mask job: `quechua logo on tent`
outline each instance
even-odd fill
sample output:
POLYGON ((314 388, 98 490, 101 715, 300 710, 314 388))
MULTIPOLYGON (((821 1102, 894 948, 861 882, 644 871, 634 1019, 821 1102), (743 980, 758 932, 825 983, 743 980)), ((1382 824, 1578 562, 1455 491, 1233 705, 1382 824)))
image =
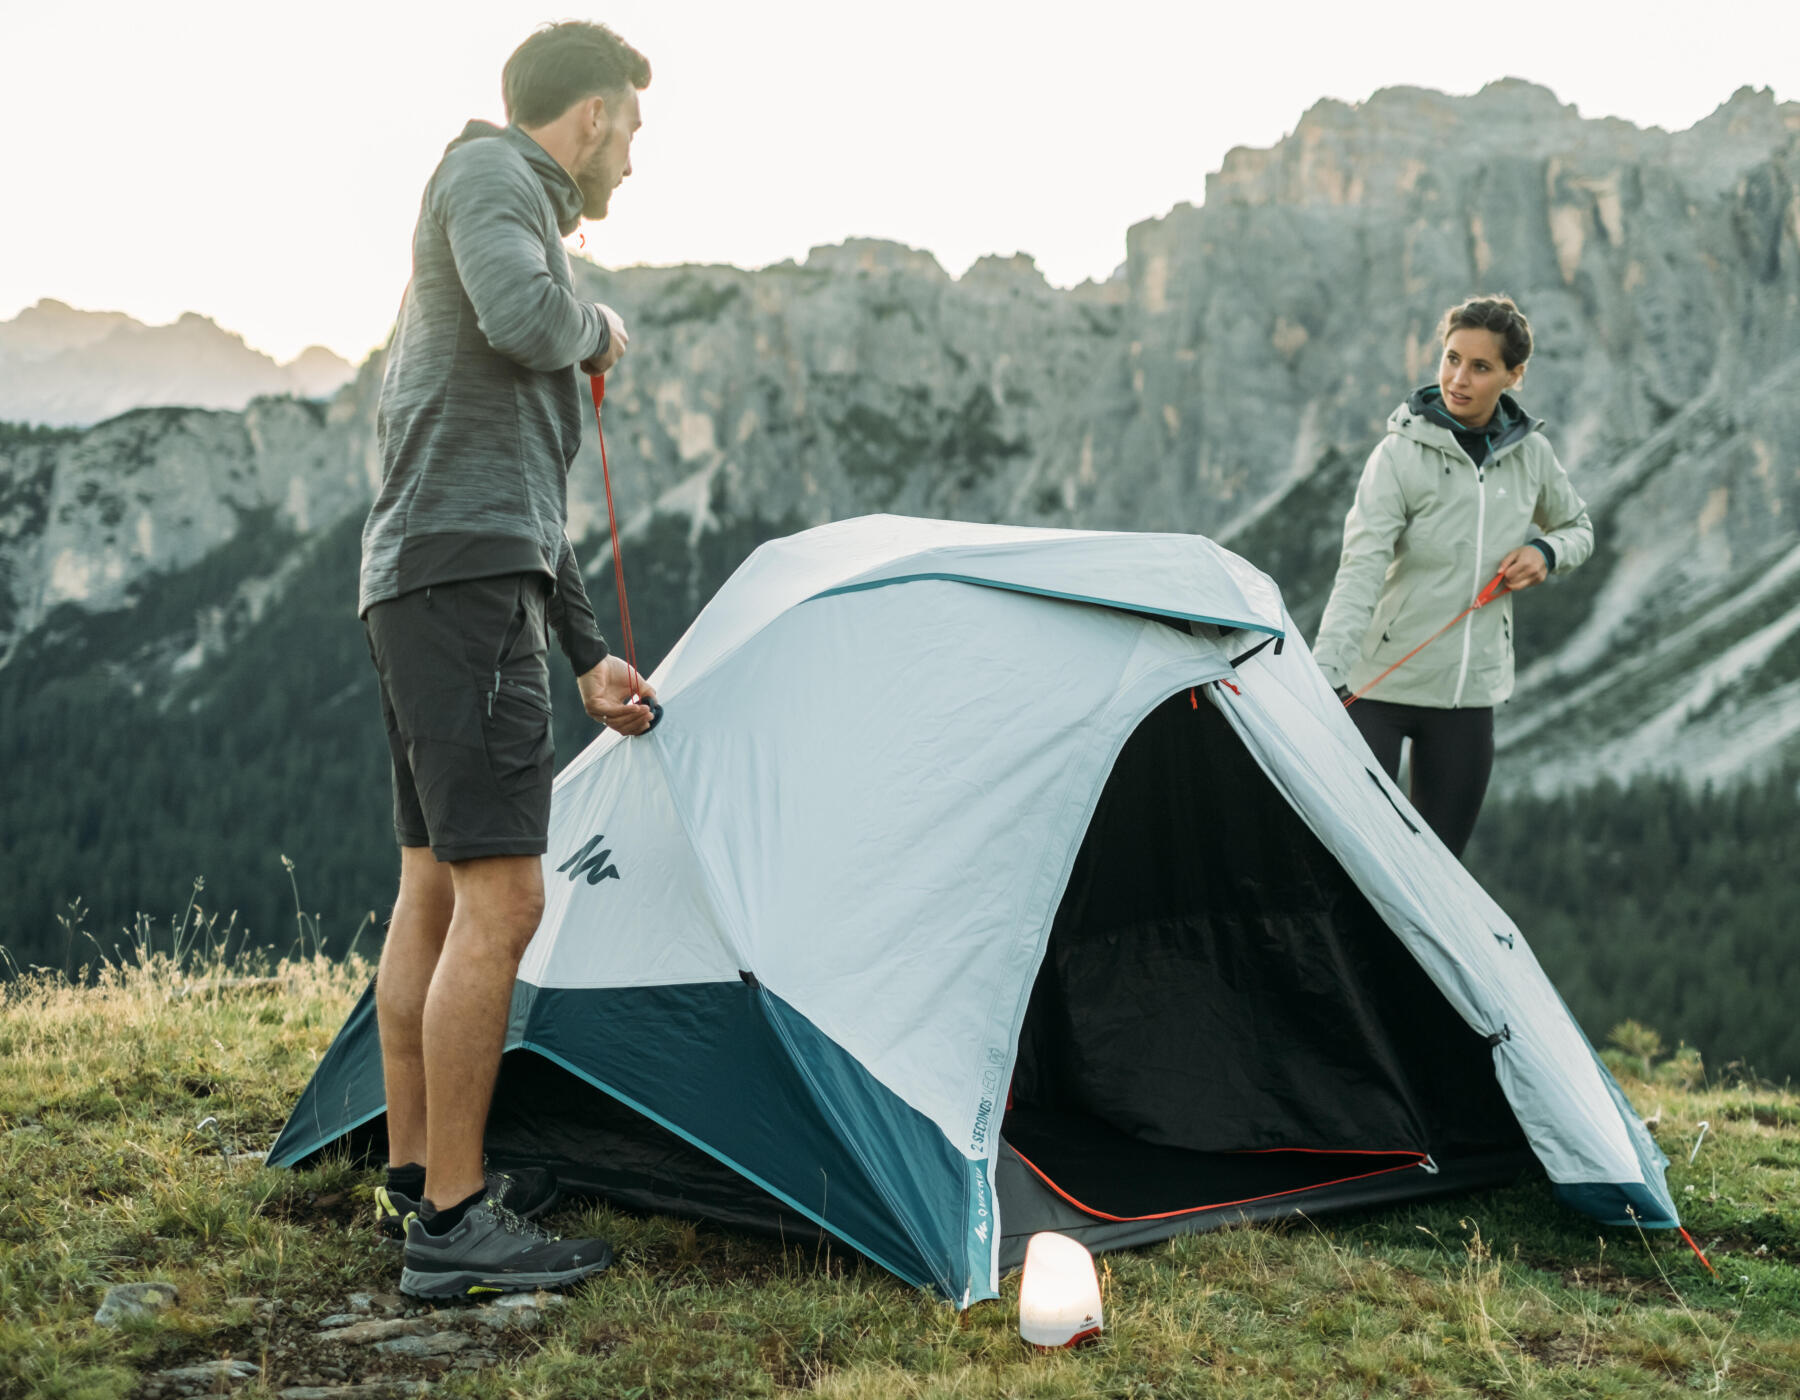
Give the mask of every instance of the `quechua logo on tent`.
POLYGON ((604 834, 597 834, 588 840, 584 845, 557 868, 558 873, 567 872, 571 883, 584 875, 590 885, 596 885, 606 878, 622 879, 616 865, 609 864, 612 853, 611 849, 596 850, 604 839, 604 834))

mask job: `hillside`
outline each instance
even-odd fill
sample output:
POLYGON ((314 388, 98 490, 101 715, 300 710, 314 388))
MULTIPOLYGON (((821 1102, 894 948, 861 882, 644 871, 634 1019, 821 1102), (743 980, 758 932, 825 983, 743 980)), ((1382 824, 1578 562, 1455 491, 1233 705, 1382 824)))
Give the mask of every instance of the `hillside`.
POLYGON ((602 1232, 620 1248, 614 1269, 561 1304, 427 1312, 395 1296, 398 1260, 367 1231, 373 1173, 340 1160, 299 1175, 262 1168, 259 1157, 370 972, 363 960, 242 964, 207 955, 213 930, 188 928, 193 954, 179 968, 164 952, 80 987, 46 978, 5 987, 0 1029, 0 1337, 0 1400, 106 1400, 228 1390, 300 1400, 365 1400, 419 1391, 500 1400, 563 1400, 570 1396, 721 1397, 805 1394, 859 1400, 898 1396, 1671 1396, 1696 1392, 1786 1397, 1800 1384, 1800 1097, 1705 1076, 1690 1056, 1664 1061, 1627 1033, 1638 1054, 1608 1053, 1639 1109, 1654 1112, 1676 1199, 1718 1274, 1714 1278, 1673 1235, 1603 1227, 1554 1204, 1543 1181, 1406 1206, 1200 1235, 1102 1258, 1107 1330, 1101 1341, 1074 1353, 1031 1355, 1017 1339, 1017 1285, 962 1315, 837 1248, 788 1246, 714 1227, 573 1203, 554 1215, 556 1229, 602 1232), (114 1329, 92 1319, 110 1285, 131 1281, 173 1284, 174 1305, 114 1329))

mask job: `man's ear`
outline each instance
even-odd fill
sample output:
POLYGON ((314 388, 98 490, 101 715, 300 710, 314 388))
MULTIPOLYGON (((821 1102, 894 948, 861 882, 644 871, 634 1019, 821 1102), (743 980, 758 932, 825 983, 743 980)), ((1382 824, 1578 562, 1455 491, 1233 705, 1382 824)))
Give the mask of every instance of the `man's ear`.
POLYGON ((605 129, 610 120, 610 114, 607 110, 604 96, 594 95, 584 101, 584 117, 586 126, 592 131, 597 133, 605 129))

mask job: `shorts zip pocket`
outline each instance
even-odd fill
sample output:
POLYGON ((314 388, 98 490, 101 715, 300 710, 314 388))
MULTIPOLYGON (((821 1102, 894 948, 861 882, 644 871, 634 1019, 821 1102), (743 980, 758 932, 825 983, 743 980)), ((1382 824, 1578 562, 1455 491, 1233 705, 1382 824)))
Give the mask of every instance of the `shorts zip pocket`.
POLYGON ((502 671, 523 634, 528 621, 528 611, 524 596, 525 579, 518 580, 513 612, 503 639, 499 653, 494 664, 493 685, 486 697, 486 712, 489 719, 493 718, 493 708, 502 684, 502 671))

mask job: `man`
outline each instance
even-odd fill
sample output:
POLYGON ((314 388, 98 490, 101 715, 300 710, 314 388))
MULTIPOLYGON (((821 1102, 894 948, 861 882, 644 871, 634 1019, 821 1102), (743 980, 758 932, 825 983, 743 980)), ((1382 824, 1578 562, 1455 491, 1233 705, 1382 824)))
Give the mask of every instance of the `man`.
POLYGON ((542 28, 513 53, 502 72, 508 127, 470 122, 428 182, 413 240, 413 271, 388 357, 377 420, 384 478, 364 531, 360 599, 389 737, 402 876, 376 985, 388 1109, 389 1171, 377 1198, 384 1233, 405 1237, 402 1290, 430 1298, 568 1284, 605 1268, 613 1256, 604 1240, 560 1241, 528 1223, 556 1198, 546 1173, 484 1175, 483 1137, 519 960, 541 917, 553 762, 546 633, 555 630, 591 717, 628 736, 649 728, 653 693, 600 639, 566 530, 566 475, 584 432, 581 372, 606 373, 629 345, 623 321, 609 308, 577 300, 562 240, 585 218, 603 218, 612 192, 630 171, 630 148, 650 70, 646 59, 602 25, 572 22, 542 28))

